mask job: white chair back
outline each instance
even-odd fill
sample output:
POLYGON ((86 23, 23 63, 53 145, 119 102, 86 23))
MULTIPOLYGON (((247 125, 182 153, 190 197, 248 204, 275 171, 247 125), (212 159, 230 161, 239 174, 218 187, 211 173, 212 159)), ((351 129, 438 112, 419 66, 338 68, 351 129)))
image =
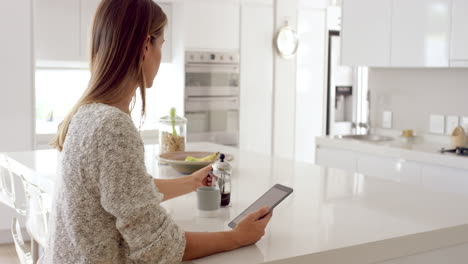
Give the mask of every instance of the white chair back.
POLYGON ((28 190, 28 184, 27 186, 28 180, 27 182, 23 176, 24 175, 16 174, 12 172, 13 178, 16 183, 14 187, 15 187, 14 198, 14 208, 17 212, 18 214, 22 215, 27 216, 29 212, 29 207, 30 194, 28 190))
POLYGON ((2 174, 0 180, 0 203, 4 200, 9 202, 8 205, 16 210, 18 214, 26 216, 26 227, 31 239, 31 252, 25 246, 18 219, 14 217, 11 229, 17 253, 20 260, 21 264, 34 264, 37 260, 37 252, 38 244, 43 248, 47 248, 48 232, 48 218, 51 205, 50 196, 39 187, 30 181, 34 179, 27 179, 20 173, 14 173, 11 169, 5 154, 0 155, 0 167, 2 174))
POLYGON ((31 252, 27 249, 26 245, 25 245, 21 230, 21 227, 17 218, 13 218, 12 224, 11 227, 11 231, 13 238, 17 254, 21 264, 33 264, 33 260, 31 252))
POLYGON ((28 204, 27 221, 27 227, 28 231, 40 245, 44 248, 47 246, 47 241, 49 232, 48 229, 48 220, 50 211, 50 207, 51 203, 49 200, 49 195, 45 193, 42 189, 35 185, 26 181, 22 178, 25 188, 27 195, 26 195, 28 204))
POLYGON ((15 184, 13 175, 10 168, 6 154, 0 153, 0 202, 12 208, 15 208, 14 203, 15 205, 15 184))

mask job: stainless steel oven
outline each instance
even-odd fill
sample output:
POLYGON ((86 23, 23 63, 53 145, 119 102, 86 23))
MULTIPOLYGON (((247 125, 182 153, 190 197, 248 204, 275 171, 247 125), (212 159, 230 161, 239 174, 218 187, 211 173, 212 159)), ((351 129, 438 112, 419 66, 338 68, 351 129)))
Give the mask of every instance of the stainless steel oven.
POLYGON ((186 54, 185 79, 185 115, 188 120, 187 131, 188 129, 188 139, 192 141, 209 141, 227 145, 238 146, 239 102, 239 56, 237 52, 211 52, 189 51, 186 54))

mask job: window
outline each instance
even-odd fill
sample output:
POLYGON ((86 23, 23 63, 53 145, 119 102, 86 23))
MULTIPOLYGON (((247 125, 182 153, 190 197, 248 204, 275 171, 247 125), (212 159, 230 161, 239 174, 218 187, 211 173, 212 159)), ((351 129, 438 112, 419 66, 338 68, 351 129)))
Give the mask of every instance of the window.
POLYGON ((89 69, 37 69, 35 78, 36 96, 36 134, 54 134, 57 130, 58 125, 70 110, 86 88, 90 77, 89 69))
MULTIPOLYGON (((56 133, 58 126, 80 97, 86 88, 90 78, 90 74, 89 69, 57 68, 36 68, 36 134, 43 135, 48 135, 42 139, 38 139, 38 144, 47 144, 51 137, 51 135, 56 133)), ((178 97, 184 96, 170 90, 174 79, 174 72, 173 65, 169 64, 161 64, 158 74, 153 83, 153 87, 146 90, 146 117, 142 126, 140 128, 141 99, 138 92, 136 103, 132 113, 132 118, 137 128, 150 134, 156 136, 157 120, 168 113, 171 107, 177 107, 170 102, 179 101, 178 97)))

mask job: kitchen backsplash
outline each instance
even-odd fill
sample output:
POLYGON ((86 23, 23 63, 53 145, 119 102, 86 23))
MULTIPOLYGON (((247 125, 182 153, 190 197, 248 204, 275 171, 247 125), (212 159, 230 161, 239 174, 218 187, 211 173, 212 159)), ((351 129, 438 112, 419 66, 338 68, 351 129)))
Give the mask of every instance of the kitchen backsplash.
POLYGON ((369 88, 371 92, 371 118, 372 126, 382 128, 382 116, 384 111, 389 111, 393 112, 392 129, 402 130, 403 129, 412 129, 417 132, 424 133, 429 133, 429 118, 431 114, 442 115, 446 116, 451 115, 468 117, 468 69, 402 69, 374 68, 369 70, 369 88))

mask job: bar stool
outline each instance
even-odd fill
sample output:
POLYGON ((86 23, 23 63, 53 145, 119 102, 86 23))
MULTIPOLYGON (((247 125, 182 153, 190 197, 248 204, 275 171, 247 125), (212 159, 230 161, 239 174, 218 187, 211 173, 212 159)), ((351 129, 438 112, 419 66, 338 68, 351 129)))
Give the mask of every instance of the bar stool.
MULTIPOLYGON (((16 200, 15 179, 13 174, 11 171, 7 157, 5 153, 0 153, 0 201, 6 205, 16 210, 18 213, 22 213, 23 216, 26 211, 26 207, 20 208, 15 207, 18 205, 16 200)), ((19 222, 19 220, 14 216, 11 227, 11 231, 17 254, 21 264, 33 264, 33 258, 31 252, 29 252, 25 245, 19 222)))
POLYGON ((11 231, 18 257, 22 264, 37 263, 38 257, 38 249, 40 244, 44 249, 47 245, 48 231, 48 217, 50 210, 50 201, 46 193, 42 189, 20 174, 16 174, 11 171, 6 154, 0 154, 0 161, 1 176, 0 181, 0 201, 15 209, 18 214, 26 217, 26 226, 31 242, 31 250, 27 250, 21 231, 21 227, 19 219, 15 217, 12 222, 11 231))
MULTIPOLYGON (((47 195, 40 187, 25 179, 23 175, 19 175, 18 177, 21 181, 23 188, 26 202, 24 206, 22 203, 21 206, 16 208, 18 213, 22 214, 25 213, 27 218, 26 223, 26 227, 31 239, 31 251, 29 252, 17 249, 17 253, 20 259, 22 258, 27 259, 30 254, 33 264, 38 262, 38 247, 46 248, 48 239, 48 219, 50 211, 50 202, 47 195)), ((21 244, 21 240, 15 243, 21 244)), ((12 233, 14 228, 12 225, 12 233)), ((16 225, 19 225, 18 220, 16 225)), ((16 206, 18 206, 17 202, 16 206)))
POLYGON ((9 164, 5 153, 0 153, 0 203, 2 203, 12 208, 14 208, 15 198, 15 187, 13 175, 11 172, 9 164))
POLYGON ((21 177, 22 181, 25 186, 27 203, 28 204, 27 221, 26 225, 29 233, 35 238, 34 240, 38 242, 44 249, 47 245, 47 241, 49 232, 48 227, 48 220, 51 209, 51 203, 49 195, 45 192, 38 186, 30 182, 25 180, 24 177, 21 177))
POLYGON ((21 264, 34 264, 33 259, 32 253, 27 249, 25 244, 24 241, 21 230, 21 227, 17 218, 15 217, 12 222, 11 228, 11 232, 13 237, 14 242, 16 251, 21 264))

